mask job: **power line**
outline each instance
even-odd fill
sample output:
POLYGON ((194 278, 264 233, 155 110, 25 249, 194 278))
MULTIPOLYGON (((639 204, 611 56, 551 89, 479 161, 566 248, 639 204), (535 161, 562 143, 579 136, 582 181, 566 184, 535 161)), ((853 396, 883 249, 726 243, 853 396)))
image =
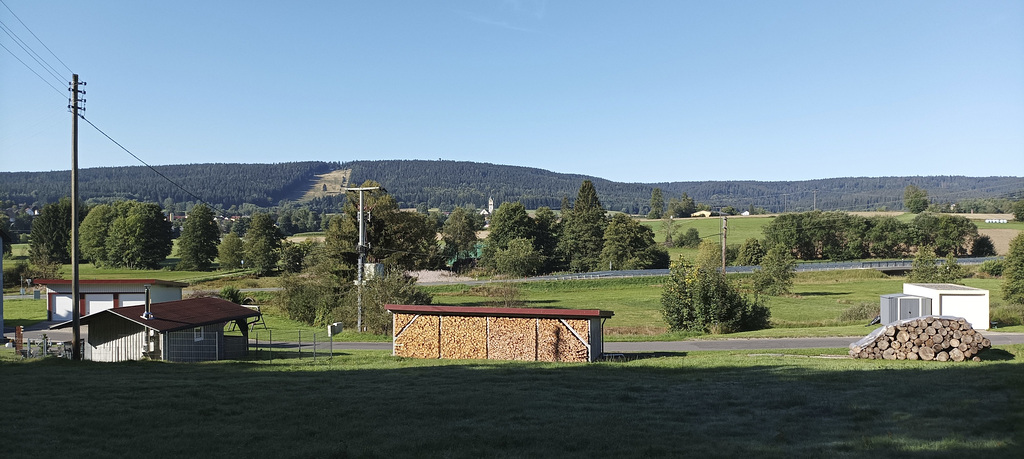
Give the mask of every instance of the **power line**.
POLYGON ((17 15, 3 0, 0 0, 0 4, 1 2, 21 24, 45 49, 67 69, 69 73, 74 73, 47 45, 40 39, 36 35, 17 15))
POLYGON ((51 66, 42 60, 40 56, 33 50, 5 24, 0 20, 0 30, 2 30, 10 37, 14 40, 16 44, 32 58, 38 64, 58 82, 63 82, 63 80, 51 66))
POLYGON ((67 98, 66 94, 48 81, 9 49, 0 42, 0 47, 2 47, 24 66, 30 71, 34 74, 42 81, 49 86, 63 98, 67 98))
POLYGON ((206 205, 212 209, 215 207, 184 187, 157 170, 157 169, 147 163, 138 156, 133 153, 101 129, 88 119, 80 115, 80 118, 91 126, 113 143, 158 175, 162 178, 190 196, 199 202, 206 205))

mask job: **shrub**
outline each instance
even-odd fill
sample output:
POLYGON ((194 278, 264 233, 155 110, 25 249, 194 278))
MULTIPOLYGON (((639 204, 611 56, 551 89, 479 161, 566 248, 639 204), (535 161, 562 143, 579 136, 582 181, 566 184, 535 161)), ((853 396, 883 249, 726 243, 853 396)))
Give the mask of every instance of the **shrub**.
POLYGON ((839 322, 850 322, 868 320, 874 319, 880 312, 880 306, 878 303, 868 302, 862 302, 849 307, 841 312, 839 318, 839 322))
POLYGON ((991 276, 998 277, 1002 276, 1005 265, 1005 261, 1001 260, 989 260, 982 263, 979 268, 980 272, 987 274, 991 276))
POLYGON ((232 302, 236 304, 241 304, 244 298, 240 290, 233 286, 224 286, 221 290, 218 296, 223 299, 232 302))
POLYGON ((1024 304, 1004 304, 998 303, 992 305, 990 312, 990 320, 997 323, 1000 326, 1024 325, 1024 304))
POLYGON ((723 274, 713 269, 692 266, 682 259, 672 266, 669 280, 662 295, 663 314, 671 330, 724 333, 765 328, 769 327, 770 311, 756 297, 750 298, 741 295, 735 287, 731 285, 723 274))

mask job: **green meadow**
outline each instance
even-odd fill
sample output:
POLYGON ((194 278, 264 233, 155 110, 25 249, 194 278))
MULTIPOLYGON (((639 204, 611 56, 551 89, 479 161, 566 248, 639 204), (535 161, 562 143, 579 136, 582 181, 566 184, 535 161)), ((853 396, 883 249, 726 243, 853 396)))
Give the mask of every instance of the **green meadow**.
POLYGON ((1019 457, 1024 450, 1024 345, 988 349, 984 362, 871 361, 829 358, 843 349, 742 352, 701 352, 632 356, 626 361, 579 364, 491 361, 444 361, 397 358, 380 351, 344 351, 318 360, 277 357, 274 361, 177 364, 150 361, 109 364, 58 359, 16 360, 8 349, 0 349, 0 379, 9 420, 0 425, 4 457, 123 457, 239 456, 244 457, 761 457, 907 457, 966 458, 1019 457))

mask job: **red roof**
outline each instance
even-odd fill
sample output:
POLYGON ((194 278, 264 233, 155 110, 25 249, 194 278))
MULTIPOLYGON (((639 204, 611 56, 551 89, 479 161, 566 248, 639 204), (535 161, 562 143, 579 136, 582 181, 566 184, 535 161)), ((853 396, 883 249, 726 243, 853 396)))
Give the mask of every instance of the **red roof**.
MULTIPOLYGON (((219 298, 207 297, 157 303, 152 303, 150 310, 154 317, 150 319, 141 318, 145 311, 145 305, 133 306, 109 309, 90 314, 81 318, 80 322, 84 325, 88 324, 92 317, 102 314, 114 314, 128 320, 162 332, 167 332, 207 325, 227 322, 259 315, 257 311, 219 298)), ((50 327, 54 329, 66 328, 72 325, 70 321, 50 327)))
MULTIPOLYGON (((79 280, 80 284, 94 285, 111 284, 134 284, 143 285, 147 284, 177 287, 185 287, 190 284, 179 282, 154 279, 91 279, 89 280, 79 280)), ((33 284, 44 285, 67 285, 73 282, 69 279, 33 279, 33 284)))
POLYGON ((395 313, 408 313, 438 315, 473 316, 522 317, 530 318, 535 317, 574 319, 609 318, 613 316, 614 312, 592 309, 580 310, 574 309, 511 308, 475 307, 445 306, 407 305, 387 305, 388 310, 395 313))

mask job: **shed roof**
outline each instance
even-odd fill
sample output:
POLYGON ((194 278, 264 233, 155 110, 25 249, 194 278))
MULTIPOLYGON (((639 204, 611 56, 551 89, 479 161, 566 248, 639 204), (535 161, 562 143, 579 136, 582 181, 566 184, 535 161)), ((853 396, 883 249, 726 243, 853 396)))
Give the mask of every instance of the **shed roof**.
POLYGON ((388 310, 395 313, 409 313, 439 315, 470 316, 519 317, 538 317, 576 319, 609 318, 614 315, 613 311, 607 311, 592 309, 583 310, 573 309, 512 308, 472 307, 412 305, 387 305, 388 310))
MULTIPOLYGON (((257 316, 259 312, 223 299, 212 297, 207 297, 157 303, 152 303, 150 310, 154 317, 150 319, 141 318, 146 309, 144 305, 108 309, 84 316, 80 320, 81 324, 88 324, 92 318, 102 314, 113 314, 122 318, 161 332, 167 332, 220 323, 257 316)), ((71 327, 71 321, 53 325, 52 329, 71 327)))
POLYGON ((957 284, 945 283, 908 283, 907 285, 911 285, 926 288, 933 290, 950 291, 967 291, 982 292, 986 290, 977 288, 957 284))
MULTIPOLYGON (((80 280, 79 283, 89 285, 120 284, 143 285, 148 284, 175 287, 185 287, 190 285, 186 283, 155 279, 93 279, 89 280, 80 280)), ((68 285, 72 283, 72 280, 66 279, 33 279, 33 284, 46 285, 68 285)))

